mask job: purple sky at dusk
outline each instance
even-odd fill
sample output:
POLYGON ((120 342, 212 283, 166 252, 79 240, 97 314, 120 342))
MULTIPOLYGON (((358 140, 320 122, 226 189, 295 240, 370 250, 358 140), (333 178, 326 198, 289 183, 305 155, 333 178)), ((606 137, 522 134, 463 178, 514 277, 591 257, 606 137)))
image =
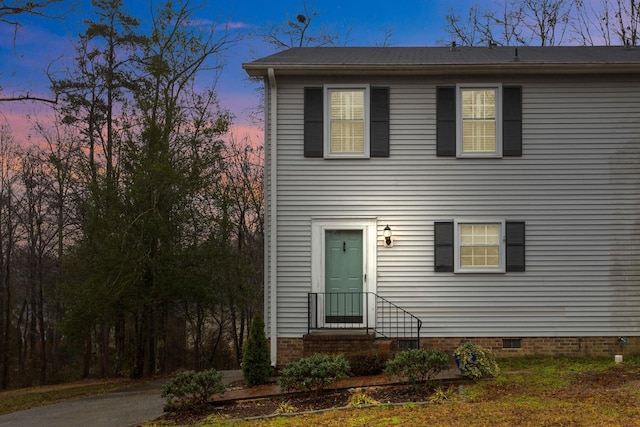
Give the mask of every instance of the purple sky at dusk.
MULTIPOLYGON (((442 30, 445 20, 445 16, 451 7, 463 12, 476 2, 469 0, 405 0, 398 2, 383 0, 307 0, 307 5, 318 13, 313 19, 312 29, 325 28, 330 32, 340 34, 342 42, 352 46, 373 46, 384 41, 386 31, 392 31, 388 43, 393 46, 433 46, 447 37, 442 30)), ((211 1, 191 0, 191 6, 203 4, 197 11, 197 17, 205 22, 215 23, 217 28, 229 27, 232 34, 242 34, 243 38, 231 49, 225 53, 224 66, 217 78, 216 87, 222 107, 231 110, 235 116, 234 129, 237 137, 261 138, 260 131, 253 128, 247 112, 258 104, 258 97, 254 85, 249 82, 241 64, 274 53, 275 49, 250 33, 269 25, 288 21, 304 10, 302 0, 275 1, 237 0, 211 1)), ((84 32, 84 20, 91 18, 90 0, 77 0, 77 11, 67 15, 64 20, 22 16, 18 17, 22 25, 14 36, 13 27, 0 22, 0 82, 3 97, 29 94, 33 96, 50 97, 46 75, 47 67, 59 72, 73 65, 74 45, 78 34, 84 32)), ((0 124, 9 124, 18 142, 25 142, 30 134, 35 137, 29 121, 37 117, 42 122, 50 113, 50 108, 40 103, 24 102, 0 102, 0 124)), ((148 23, 151 9, 163 4, 165 0, 123 0, 130 14, 148 23)), ((202 76, 202 84, 210 84, 216 78, 213 74, 202 76)))

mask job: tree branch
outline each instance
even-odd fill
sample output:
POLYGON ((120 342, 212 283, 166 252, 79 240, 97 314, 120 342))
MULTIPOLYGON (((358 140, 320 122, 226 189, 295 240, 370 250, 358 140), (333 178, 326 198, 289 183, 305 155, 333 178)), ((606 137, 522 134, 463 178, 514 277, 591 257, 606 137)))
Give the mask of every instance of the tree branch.
POLYGON ((8 102, 25 101, 44 102, 52 104, 58 104, 58 98, 57 94, 55 99, 51 99, 33 96, 27 94, 23 96, 11 97, 0 97, 0 102, 8 102))

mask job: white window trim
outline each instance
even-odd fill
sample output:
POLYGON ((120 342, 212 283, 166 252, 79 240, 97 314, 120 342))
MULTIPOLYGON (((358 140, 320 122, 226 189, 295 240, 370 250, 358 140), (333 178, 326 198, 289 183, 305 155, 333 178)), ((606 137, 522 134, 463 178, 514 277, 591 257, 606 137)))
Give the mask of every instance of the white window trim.
POLYGON ((454 264, 456 273, 506 273, 506 222, 504 219, 486 218, 475 218, 473 219, 462 219, 454 220, 454 264), (460 226, 466 224, 479 225, 492 224, 496 224, 500 226, 499 247, 499 267, 483 268, 470 268, 461 266, 460 246, 460 226))
POLYGON ((324 146, 324 158, 331 158, 335 159, 342 158, 350 159, 359 158, 370 158, 370 85, 366 84, 357 84, 353 85, 347 84, 332 84, 330 85, 324 85, 323 95, 324 99, 323 124, 324 146), (331 153, 330 110, 330 105, 329 90, 333 89, 344 90, 364 90, 364 153, 331 153))
POLYGON ((503 126, 502 117, 502 84, 498 83, 490 83, 468 84, 456 84, 456 153, 457 157, 468 158, 502 158, 502 145, 503 140, 502 133, 503 126), (486 89, 491 88, 496 89, 496 104, 495 108, 496 120, 496 151, 484 153, 463 153, 462 148, 463 123, 462 120, 462 89, 486 89))
MULTIPOLYGON (((316 218, 311 221, 312 234, 311 251, 311 293, 325 293, 325 232, 329 230, 362 230, 363 240, 363 273, 365 277, 363 283, 363 292, 376 293, 377 284, 376 279, 377 222, 376 218, 316 218)), ((369 327, 375 326, 375 304, 369 304, 369 312, 367 317, 369 321, 369 327)))

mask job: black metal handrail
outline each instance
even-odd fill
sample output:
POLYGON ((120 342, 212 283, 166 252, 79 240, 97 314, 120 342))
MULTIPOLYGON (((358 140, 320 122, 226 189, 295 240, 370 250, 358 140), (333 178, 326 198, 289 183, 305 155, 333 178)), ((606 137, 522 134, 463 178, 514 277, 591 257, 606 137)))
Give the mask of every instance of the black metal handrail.
POLYGON ((347 292, 343 293, 308 293, 308 331, 323 329, 364 329, 367 334, 374 332, 382 337, 399 340, 409 340, 415 342, 415 346, 419 348, 420 331, 422 326, 422 321, 413 314, 382 297, 372 292, 347 292), (374 315, 370 316, 370 311, 374 311, 374 315))

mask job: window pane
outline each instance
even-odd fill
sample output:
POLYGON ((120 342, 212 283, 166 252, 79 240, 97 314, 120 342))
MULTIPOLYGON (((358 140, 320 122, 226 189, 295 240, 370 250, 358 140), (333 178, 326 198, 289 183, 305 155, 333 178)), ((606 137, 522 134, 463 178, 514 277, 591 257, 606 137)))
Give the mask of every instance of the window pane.
POLYGON ((495 103, 496 89, 462 89, 463 119, 495 119, 495 103))
POLYGON ((464 224, 460 226, 460 267, 500 267, 500 226, 497 224, 464 224))
POLYGON ((331 90, 331 119, 344 120, 364 120, 364 91, 347 91, 331 90))
POLYGON ((360 122, 332 122, 331 127, 331 152, 364 152, 364 123, 360 122))
POLYGON ((463 121, 463 152, 496 152, 496 124, 494 119, 490 121, 463 121))
POLYGON ((496 89, 461 89, 462 103, 462 151, 467 153, 472 152, 495 152, 497 147, 496 138, 496 89))
POLYGON ((365 90, 343 90, 333 89, 329 91, 330 95, 330 139, 331 137, 330 149, 332 153, 363 153, 365 148, 365 135, 364 104, 365 90))

